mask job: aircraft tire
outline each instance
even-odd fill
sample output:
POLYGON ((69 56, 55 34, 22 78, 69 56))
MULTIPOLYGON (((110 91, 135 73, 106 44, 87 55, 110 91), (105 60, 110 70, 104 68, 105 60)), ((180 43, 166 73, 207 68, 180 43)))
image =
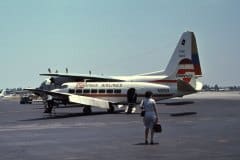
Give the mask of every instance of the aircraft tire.
POLYGON ((47 105, 45 109, 44 113, 52 113, 53 106, 54 104, 52 100, 51 101, 47 101, 47 105))
POLYGON ((83 113, 86 114, 90 114, 92 112, 91 107, 87 106, 86 105, 83 109, 83 113))
POLYGON ((44 111, 44 113, 52 113, 52 109, 53 107, 48 106, 44 111))
POLYGON ((114 106, 110 105, 108 110, 106 111, 109 113, 113 113, 115 110, 114 106))

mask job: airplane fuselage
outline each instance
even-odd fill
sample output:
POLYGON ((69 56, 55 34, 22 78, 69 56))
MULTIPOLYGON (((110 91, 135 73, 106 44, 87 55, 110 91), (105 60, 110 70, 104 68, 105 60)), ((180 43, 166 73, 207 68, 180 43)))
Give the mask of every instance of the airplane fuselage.
POLYGON ((61 89, 55 89, 54 91, 56 92, 67 93, 84 96, 100 98, 109 101, 117 102, 122 103, 127 103, 127 94, 129 90, 130 89, 134 89, 136 94, 137 94, 137 103, 141 103, 140 102, 144 96, 146 91, 152 91, 155 99, 157 101, 164 99, 175 97, 177 96, 177 89, 176 85, 169 86, 167 85, 158 84, 145 82, 71 82, 69 83, 65 83, 63 84, 61 89))

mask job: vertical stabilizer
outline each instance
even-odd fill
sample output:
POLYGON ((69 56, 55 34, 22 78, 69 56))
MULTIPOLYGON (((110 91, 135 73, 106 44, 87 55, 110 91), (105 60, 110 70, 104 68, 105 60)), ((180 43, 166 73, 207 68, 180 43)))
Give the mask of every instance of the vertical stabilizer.
POLYGON ((185 82, 190 84, 191 86, 197 90, 201 89, 201 85, 199 81, 197 81, 198 76, 199 77, 203 75, 202 74, 200 63, 197 46, 196 41, 196 39, 193 32, 188 31, 183 33, 171 58, 169 63, 166 68, 164 72, 164 74, 168 76, 166 79, 169 80, 180 80, 185 81, 185 82))
POLYGON ((194 75, 197 76, 201 76, 202 74, 200 63, 199 59, 197 46, 195 37, 193 32, 190 32, 188 31, 183 33, 168 64, 164 72, 165 72, 166 75, 172 76, 176 73, 180 75, 185 73, 188 72, 194 72, 194 75))

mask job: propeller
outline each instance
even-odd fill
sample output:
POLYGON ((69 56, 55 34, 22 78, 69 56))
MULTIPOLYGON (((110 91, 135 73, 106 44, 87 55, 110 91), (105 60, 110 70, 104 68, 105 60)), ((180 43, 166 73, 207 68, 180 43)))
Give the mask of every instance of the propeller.
POLYGON ((52 77, 49 78, 49 79, 52 85, 53 84, 55 83, 55 79, 52 77))

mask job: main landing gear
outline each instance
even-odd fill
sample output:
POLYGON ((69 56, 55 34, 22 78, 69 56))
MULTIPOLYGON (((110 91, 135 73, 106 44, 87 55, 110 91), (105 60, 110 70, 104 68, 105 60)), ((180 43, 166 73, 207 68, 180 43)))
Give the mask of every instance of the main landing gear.
POLYGON ((53 101, 55 100, 48 100, 45 102, 44 109, 45 107, 44 113, 52 113, 53 109, 54 109, 59 105, 53 101))
POLYGON ((83 111, 84 114, 88 114, 92 113, 92 110, 90 106, 84 106, 83 111))
POLYGON ((109 109, 106 111, 109 113, 114 113, 115 109, 113 105, 111 104, 109 104, 109 109))

